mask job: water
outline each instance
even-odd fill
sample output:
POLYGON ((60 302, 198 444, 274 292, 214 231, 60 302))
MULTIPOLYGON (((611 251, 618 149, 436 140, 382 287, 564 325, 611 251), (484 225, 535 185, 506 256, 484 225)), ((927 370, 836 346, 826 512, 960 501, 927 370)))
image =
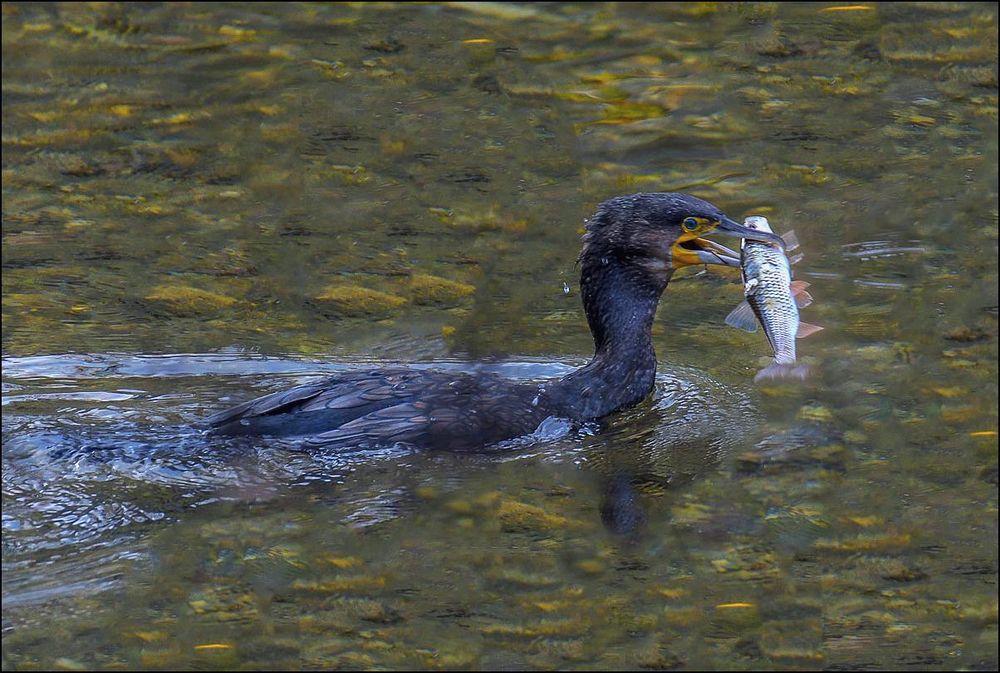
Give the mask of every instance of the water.
POLYGON ((997 16, 993 6, 957 3, 889 4, 837 12, 811 4, 284 5, 5 5, 3 27, 3 668, 837 668, 994 669, 997 664, 997 16), (338 454, 304 453, 287 443, 206 438, 198 420, 232 403, 332 372, 387 362, 469 370, 476 361, 511 378, 538 381, 563 375, 591 354, 574 268, 582 221, 604 197, 639 191, 684 190, 719 204, 734 218, 764 213, 779 232, 794 227, 807 257, 795 268, 816 299, 802 318, 826 328, 798 346, 815 377, 801 387, 756 387, 751 377, 769 355, 763 337, 726 328, 722 320, 742 296, 737 276, 715 268, 675 274, 653 329, 660 369, 652 399, 602 425, 569 431, 557 422, 488 456, 412 452, 400 447, 338 454))

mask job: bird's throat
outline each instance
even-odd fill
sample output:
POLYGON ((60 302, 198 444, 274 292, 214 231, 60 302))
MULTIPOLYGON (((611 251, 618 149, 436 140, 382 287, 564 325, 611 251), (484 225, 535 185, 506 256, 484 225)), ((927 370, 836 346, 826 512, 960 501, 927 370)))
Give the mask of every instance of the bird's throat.
POLYGON ((586 316, 595 342, 595 359, 603 355, 618 358, 649 352, 652 357, 651 328, 658 302, 669 280, 669 272, 654 274, 648 273, 642 264, 628 263, 608 257, 598 257, 584 260, 581 276, 581 293, 586 316))
POLYGON ((650 393, 655 382, 656 359, 651 336, 652 323, 658 302, 669 276, 661 281, 644 273, 634 264, 623 264, 620 260, 598 257, 582 260, 581 289, 585 311, 594 338, 595 354, 590 363, 551 386, 549 392, 573 417, 583 419, 600 418, 618 409, 638 403, 650 393))

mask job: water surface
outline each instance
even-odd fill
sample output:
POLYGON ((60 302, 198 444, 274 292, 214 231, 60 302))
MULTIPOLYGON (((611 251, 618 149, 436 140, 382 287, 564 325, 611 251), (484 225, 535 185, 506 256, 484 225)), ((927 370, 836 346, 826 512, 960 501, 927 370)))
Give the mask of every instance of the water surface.
POLYGON ((3 8, 3 668, 622 668, 995 669, 997 664, 997 13, 992 4, 876 3, 846 9, 812 3, 299 5, 5 4, 3 8), (198 421, 226 405, 322 375, 385 362, 470 371, 477 363, 516 379, 542 381, 584 363, 593 348, 578 301, 576 258, 583 221, 605 197, 639 191, 686 191, 720 204, 734 218, 764 213, 779 232, 795 228, 806 256, 795 270, 817 300, 802 316, 826 329, 798 346, 815 375, 801 387, 758 387, 751 380, 768 353, 762 336, 727 329, 722 320, 742 296, 737 277, 717 268, 675 274, 653 331, 661 370, 652 399, 598 426, 570 430, 556 423, 488 455, 416 454, 402 447, 332 454, 304 453, 287 443, 206 438, 198 421))

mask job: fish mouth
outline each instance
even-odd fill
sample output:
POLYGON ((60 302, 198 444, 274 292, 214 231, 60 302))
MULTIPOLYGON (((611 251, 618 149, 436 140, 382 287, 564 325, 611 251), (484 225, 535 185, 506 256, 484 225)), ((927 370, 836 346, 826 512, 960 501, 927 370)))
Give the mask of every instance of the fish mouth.
POLYGON ((770 244, 776 246, 784 252, 786 248, 785 241, 779 236, 771 232, 758 230, 750 228, 727 217, 723 216, 717 226, 713 229, 712 233, 720 233, 725 235, 747 239, 770 244))

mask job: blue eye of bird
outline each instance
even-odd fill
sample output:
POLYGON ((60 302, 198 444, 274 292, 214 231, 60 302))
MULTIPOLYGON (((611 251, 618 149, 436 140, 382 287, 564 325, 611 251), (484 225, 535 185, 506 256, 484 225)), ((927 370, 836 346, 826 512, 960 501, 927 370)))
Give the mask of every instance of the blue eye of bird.
POLYGON ((689 231, 693 231, 698 228, 699 224, 697 220, 693 217, 689 217, 683 220, 682 224, 685 230, 689 231))

